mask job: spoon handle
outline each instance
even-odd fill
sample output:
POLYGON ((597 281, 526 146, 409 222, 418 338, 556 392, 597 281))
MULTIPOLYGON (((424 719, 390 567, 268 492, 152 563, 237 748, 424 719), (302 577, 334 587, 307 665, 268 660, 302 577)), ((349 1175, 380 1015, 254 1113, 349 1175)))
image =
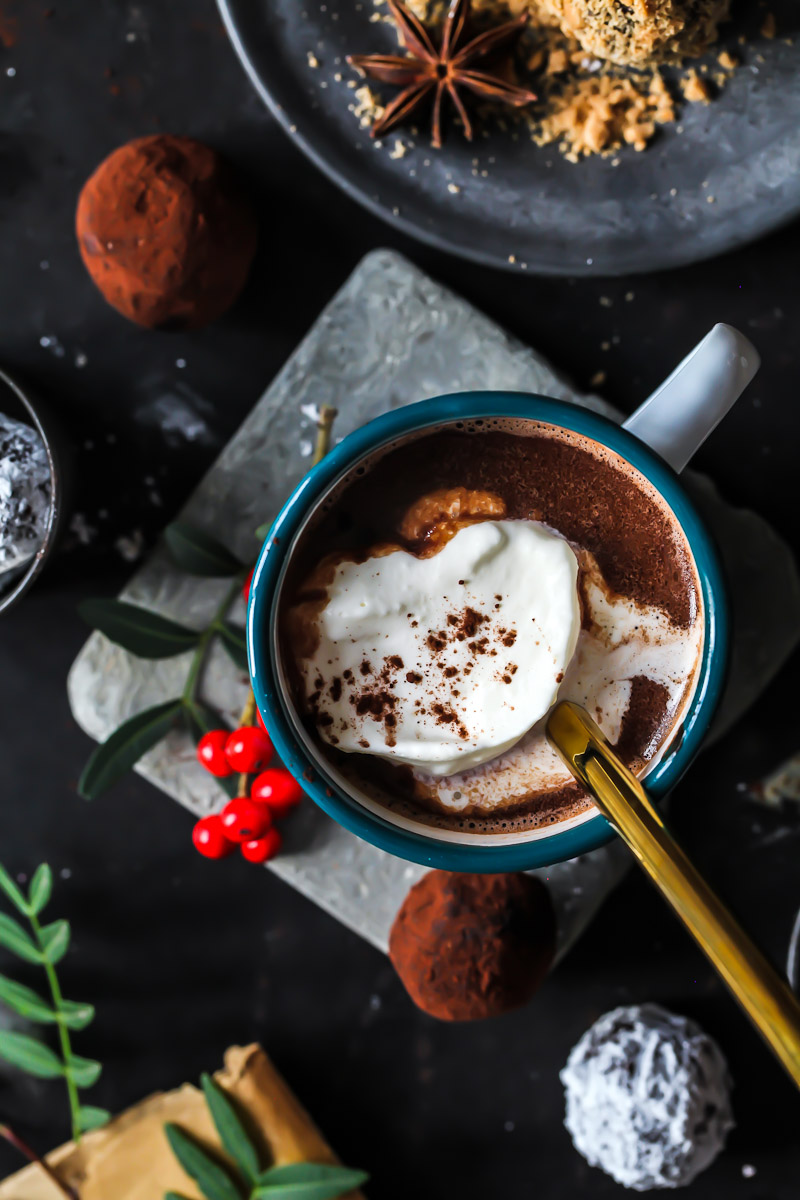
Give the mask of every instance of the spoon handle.
POLYGON ((800 1002, 729 912, 672 837, 639 781, 612 750, 598 726, 579 705, 563 701, 553 710, 547 724, 548 739, 577 779, 592 793, 598 806, 694 937, 716 970, 798 1087, 800 1083, 800 1002))

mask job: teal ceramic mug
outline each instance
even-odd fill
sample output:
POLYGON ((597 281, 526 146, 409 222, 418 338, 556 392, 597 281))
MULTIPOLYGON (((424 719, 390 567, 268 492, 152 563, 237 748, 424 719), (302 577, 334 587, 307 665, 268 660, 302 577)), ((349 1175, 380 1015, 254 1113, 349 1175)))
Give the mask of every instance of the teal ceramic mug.
POLYGON ((592 411, 546 397, 512 392, 466 392, 429 399, 385 413, 345 438, 298 485, 278 516, 262 548, 252 580, 247 624, 250 673, 256 700, 279 755, 314 801, 345 828, 383 850, 427 866, 456 871, 498 872, 533 869, 592 851, 614 836, 606 820, 594 809, 544 828, 510 834, 481 835, 444 831, 402 818, 360 797, 322 754, 295 709, 281 661, 277 625, 282 586, 299 537, 318 508, 342 478, 381 447, 408 435, 469 420, 491 417, 526 419, 576 432, 614 451, 646 477, 667 503, 692 552, 700 584, 704 614, 703 650, 695 687, 668 747, 646 773, 649 794, 662 797, 684 772, 698 750, 712 718, 724 683, 728 636, 725 589, 715 548, 696 510, 680 483, 679 472, 748 383, 758 367, 758 355, 748 341, 728 326, 718 325, 622 428, 592 411))

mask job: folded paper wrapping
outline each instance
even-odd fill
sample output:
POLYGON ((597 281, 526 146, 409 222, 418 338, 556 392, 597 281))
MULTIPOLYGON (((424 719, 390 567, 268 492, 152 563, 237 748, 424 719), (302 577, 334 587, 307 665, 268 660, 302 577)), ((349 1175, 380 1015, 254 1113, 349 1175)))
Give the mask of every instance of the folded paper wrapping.
MULTIPOLYGON (((71 1142, 48 1154, 47 1160, 61 1178, 78 1192, 81 1200, 159 1200, 170 1188, 189 1200, 201 1200, 201 1193, 185 1174, 169 1148, 162 1127, 172 1121, 194 1135, 211 1150, 222 1152, 202 1091, 187 1083, 172 1092, 154 1094, 112 1120, 107 1126, 86 1135, 79 1144, 71 1142)), ((264 1167, 306 1161, 337 1164, 338 1159, 259 1045, 228 1048, 224 1068, 213 1077, 236 1101, 263 1156, 264 1167)), ((63 1200, 63 1194, 34 1163, 0 1183, 0 1200, 63 1200)), ((349 1192, 344 1200, 364 1200, 361 1192, 349 1192)))

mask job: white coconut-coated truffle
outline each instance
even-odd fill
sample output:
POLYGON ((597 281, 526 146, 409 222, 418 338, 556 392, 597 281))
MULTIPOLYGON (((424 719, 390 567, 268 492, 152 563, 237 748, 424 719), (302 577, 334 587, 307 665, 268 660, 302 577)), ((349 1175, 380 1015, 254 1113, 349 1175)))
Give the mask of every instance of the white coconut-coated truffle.
POLYGON ((576 1147, 591 1165, 600 1167, 620 1184, 638 1191, 679 1187, 688 1184, 715 1159, 734 1123, 729 1100, 730 1076, 720 1048, 696 1023, 653 1004, 616 1008, 599 1019, 575 1045, 560 1076, 566 1092, 566 1125, 576 1147))

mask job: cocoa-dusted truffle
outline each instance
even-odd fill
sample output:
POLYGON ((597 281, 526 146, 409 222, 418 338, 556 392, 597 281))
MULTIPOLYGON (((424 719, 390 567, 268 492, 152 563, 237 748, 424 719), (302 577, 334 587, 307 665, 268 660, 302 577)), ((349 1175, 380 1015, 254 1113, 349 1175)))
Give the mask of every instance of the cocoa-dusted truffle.
POLYGON ((134 322, 152 328, 194 329, 215 320, 234 302, 245 282, 257 243, 257 226, 252 208, 239 187, 232 169, 214 150, 190 138, 166 135, 139 138, 120 147, 101 163, 80 192, 76 216, 76 232, 84 264, 108 303, 134 322))
POLYGON ((555 944, 555 919, 547 888, 534 877, 518 873, 491 875, 430 871, 410 890, 394 921, 389 940, 390 959, 411 998, 423 1011, 442 1020, 465 1021, 498 1015, 526 1003, 540 985, 552 961, 555 944))

